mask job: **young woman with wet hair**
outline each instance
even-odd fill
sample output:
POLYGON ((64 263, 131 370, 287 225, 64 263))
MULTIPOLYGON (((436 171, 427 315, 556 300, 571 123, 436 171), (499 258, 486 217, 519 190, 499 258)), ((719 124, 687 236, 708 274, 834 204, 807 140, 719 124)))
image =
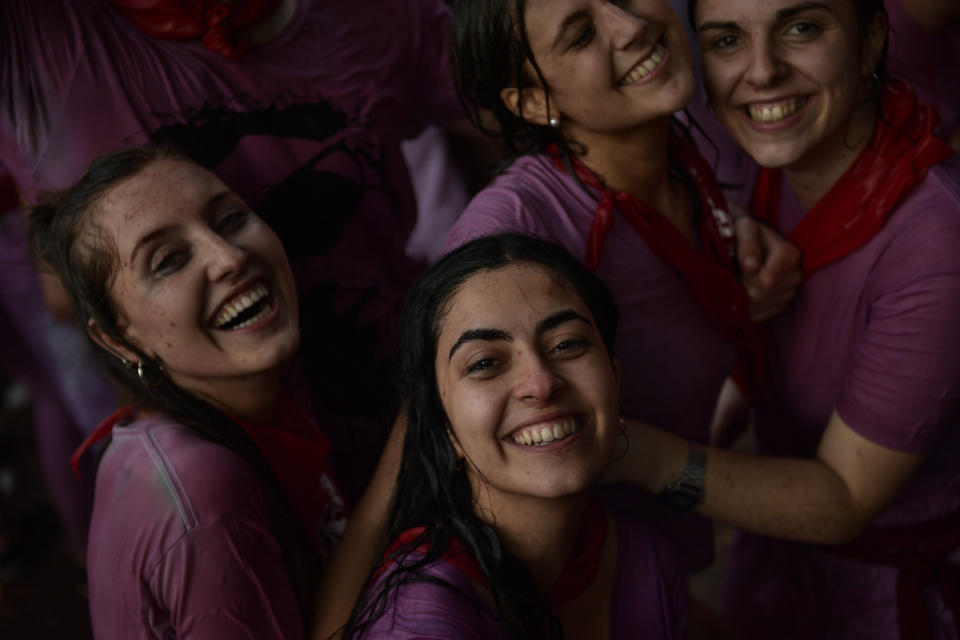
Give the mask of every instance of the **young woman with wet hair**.
POLYGON ((395 501, 391 513, 388 550, 345 635, 366 638, 634 638, 682 638, 686 604, 686 574, 671 544, 648 526, 617 512, 612 515, 590 499, 587 492, 624 444, 617 406, 619 366, 612 350, 619 314, 607 288, 562 248, 529 236, 507 234, 474 240, 440 259, 411 291, 404 311, 399 359, 408 423, 395 501))
POLYGON ((283 248, 273 231, 214 175, 167 148, 144 146, 119 150, 97 159, 73 187, 52 195, 32 211, 29 230, 34 253, 56 271, 109 372, 130 399, 130 405, 109 417, 85 444, 110 435, 100 460, 87 560, 93 629, 97 638, 205 637, 301 638, 305 633, 321 568, 329 559, 346 523, 346 508, 330 469, 326 436, 282 390, 281 369, 298 347, 299 329, 296 289, 283 248))
MULTIPOLYGON (((789 0, 699 0, 693 8, 707 89, 719 120, 762 167, 749 195, 755 213, 802 248, 805 280, 790 308, 772 322, 763 377, 754 391, 759 456, 740 455, 716 449, 706 451, 700 514, 743 528, 727 565, 726 601, 746 637, 956 638, 960 633, 960 599, 956 598, 960 559, 960 256, 960 164, 945 143, 933 135, 936 118, 903 81, 884 79, 887 19, 880 0, 827 0, 812 3, 789 0)), ((650 491, 657 491, 683 470, 688 445, 662 432, 644 428, 633 435, 631 453, 624 462, 650 491)))
MULTIPOLYGON (((756 340, 752 320, 762 320, 787 305, 799 275, 783 270, 787 277, 768 290, 763 284, 797 256, 783 243, 768 248, 768 270, 744 276, 750 298, 737 278, 756 269, 760 257, 753 242, 758 235, 776 241, 744 218, 736 235, 726 202, 710 168, 671 116, 692 99, 695 85, 689 43, 680 19, 666 0, 621 2, 593 0, 464 0, 454 6, 454 67, 461 96, 480 126, 483 112, 493 113, 508 151, 509 166, 472 200, 447 239, 448 250, 479 236, 505 231, 526 232, 562 245, 610 287, 622 315, 616 343, 623 371, 622 414, 665 426, 694 441, 705 443, 719 390, 733 369, 739 347, 747 352, 756 340)), ((653 497, 633 493, 627 497, 634 508, 669 531, 694 570, 710 564, 713 547, 708 522, 683 516, 653 497)))

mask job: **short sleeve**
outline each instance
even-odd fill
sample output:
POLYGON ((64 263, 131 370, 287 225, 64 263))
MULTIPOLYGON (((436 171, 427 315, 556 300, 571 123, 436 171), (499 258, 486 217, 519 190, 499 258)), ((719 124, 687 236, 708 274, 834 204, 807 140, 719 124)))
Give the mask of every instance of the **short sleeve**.
POLYGON ((553 234, 543 220, 543 204, 535 198, 530 197, 522 191, 503 186, 490 186, 483 190, 472 200, 449 233, 442 252, 448 252, 475 239, 505 232, 524 233, 542 238, 551 238, 553 234))
POLYGON ((466 595, 474 589, 468 578, 452 565, 438 564, 429 568, 430 575, 443 583, 416 581, 400 585, 395 593, 389 597, 389 602, 384 612, 362 635, 363 640, 504 640, 508 637, 493 616, 492 612, 471 595, 466 595))
POLYGON ((837 413, 853 429, 871 441, 892 449, 916 453, 930 450, 956 418, 960 393, 960 250, 960 201, 954 193, 912 202, 909 219, 899 221, 895 236, 870 273, 865 292, 870 299, 866 328, 858 338, 849 366, 844 388, 837 405, 837 413))
POLYGON ((261 523, 240 519, 223 519, 209 526, 199 526, 189 531, 164 556, 149 578, 159 606, 169 612, 170 623, 176 638, 194 640, 296 640, 304 637, 303 620, 285 569, 280 544, 261 523))

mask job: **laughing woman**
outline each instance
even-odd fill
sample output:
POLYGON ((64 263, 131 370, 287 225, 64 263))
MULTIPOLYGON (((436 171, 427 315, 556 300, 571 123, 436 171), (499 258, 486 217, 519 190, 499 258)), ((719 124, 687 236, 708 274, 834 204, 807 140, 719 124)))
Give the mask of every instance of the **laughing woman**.
POLYGON ((611 351, 619 315, 607 288, 563 249, 532 237, 508 234, 475 240, 447 255, 429 270, 411 292, 405 308, 400 353, 408 426, 390 531, 391 544, 375 580, 346 633, 347 637, 403 639, 487 640, 513 638, 682 638, 686 605, 686 575, 671 544, 646 525, 622 515, 612 515, 593 502, 587 492, 624 444, 617 406, 619 366, 611 351))
MULTIPOLYGON (((774 224, 803 250, 806 280, 789 310, 773 321, 762 385, 756 392, 756 436, 763 457, 708 450, 700 513, 753 532, 739 537, 728 564, 727 605, 749 638, 958 638, 960 631, 960 361, 960 166, 945 143, 932 135, 937 118, 902 81, 885 83, 883 61, 888 23, 880 0, 701 0, 692 7, 703 56, 705 80, 715 113, 733 136, 763 168, 752 195, 755 213, 774 224)), ((683 468, 688 448, 662 433, 648 440, 638 433, 630 455, 638 454, 651 491, 657 491, 683 468), (662 463, 659 477, 650 468, 662 463)))
POLYGON ((297 293, 283 248, 274 233, 214 175, 169 150, 146 146, 117 151, 95 161, 75 186, 50 198, 32 213, 30 233, 35 254, 57 271, 109 371, 132 401, 130 406, 112 415, 97 429, 93 439, 111 435, 99 465, 87 560, 93 629, 97 638, 303 638, 320 570, 345 525, 345 506, 329 469, 326 437, 281 390, 281 368, 299 346, 297 293))
MULTIPOLYGON (((465 103, 495 115, 512 163, 470 203, 447 239, 448 250, 477 237, 504 231, 524 232, 561 244, 611 288, 623 318, 616 342, 625 380, 620 405, 624 415, 667 426, 687 438, 705 443, 718 392, 735 364, 738 346, 750 346, 754 331, 750 318, 763 318, 785 305, 792 293, 789 283, 751 311, 749 298, 736 277, 734 237, 726 203, 711 170, 689 142, 685 131, 672 123, 671 115, 691 102, 695 86, 686 31, 667 0, 612 2, 597 0, 465 0, 455 4, 455 70, 465 103)), ((635 507, 670 531, 693 570, 709 565, 713 548, 707 521, 680 516, 654 498, 631 496, 635 507)), ((773 263, 791 252, 781 247, 773 263)))

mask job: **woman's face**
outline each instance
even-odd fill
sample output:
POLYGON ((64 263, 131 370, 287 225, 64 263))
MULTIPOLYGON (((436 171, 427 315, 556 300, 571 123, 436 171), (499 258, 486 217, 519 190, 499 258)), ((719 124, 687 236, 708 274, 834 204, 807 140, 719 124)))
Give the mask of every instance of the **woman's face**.
POLYGON ((883 35, 872 28, 861 38, 856 9, 851 0, 819 0, 813 3, 796 0, 699 0, 696 13, 696 28, 701 49, 706 88, 716 115, 738 143, 764 167, 789 167, 799 162, 812 164, 830 160, 851 143, 847 134, 853 118, 871 117, 869 110, 855 108, 870 102, 864 78, 869 77, 878 63, 883 35))
MULTIPOLYGON (((216 394, 221 384, 272 371, 295 351, 299 341, 296 293, 292 273, 280 242, 272 230, 214 175, 192 163, 176 160, 158 160, 108 191, 91 212, 95 223, 116 250, 118 259, 110 291, 121 312, 120 325, 129 341, 160 362, 170 379, 188 391, 216 394)), ((135 354, 121 354, 136 361, 135 354)))
POLYGON ((474 487, 485 496, 554 498, 582 492, 597 479, 613 455, 619 429, 617 406, 619 374, 605 348, 589 309, 572 287, 559 281, 540 265, 517 263, 499 269, 479 272, 469 278, 450 301, 438 340, 435 364, 438 387, 458 452, 464 456, 474 487))
POLYGON ((559 117, 570 134, 576 137, 578 130, 600 133, 616 133, 634 128, 655 119, 664 118, 687 105, 693 97, 695 87, 689 43, 680 19, 666 0, 630 0, 622 3, 602 0, 528 0, 525 16, 527 33, 531 49, 550 89, 550 116, 559 117))

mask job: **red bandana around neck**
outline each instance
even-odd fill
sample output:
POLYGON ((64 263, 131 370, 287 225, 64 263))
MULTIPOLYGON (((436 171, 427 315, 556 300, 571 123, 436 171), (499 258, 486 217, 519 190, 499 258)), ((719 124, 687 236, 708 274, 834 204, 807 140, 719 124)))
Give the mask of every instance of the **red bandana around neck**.
MULTIPOLYGON (((953 149, 932 134, 938 117, 930 105, 920 103, 907 83, 894 79, 889 82, 882 96, 881 112, 873 138, 839 180, 802 218, 788 238, 802 250, 804 278, 818 269, 844 257, 866 243, 877 234, 899 203, 923 181, 929 168, 953 155, 953 149)), ((755 217, 776 228, 778 224, 782 170, 763 168, 754 189, 752 209, 755 217)))
MULTIPOLYGON (((749 299, 736 277, 734 232, 725 197, 709 165, 691 144, 671 135, 671 149, 696 186, 703 207, 698 226, 700 245, 699 250, 659 211, 626 192, 614 192, 574 155, 568 156, 578 179, 584 184, 599 191, 601 195, 588 239, 585 265, 595 271, 599 264, 604 242, 613 224, 613 210, 617 210, 630 224, 651 251, 666 265, 677 269, 685 279, 700 307, 710 322, 724 338, 752 350, 755 329, 749 318, 749 299)), ((546 149, 558 171, 568 172, 555 144, 546 149)))
MULTIPOLYGON (((571 601, 586 590, 596 576, 608 531, 608 515, 592 497, 587 503, 571 556, 553 587, 546 595, 547 601, 553 606, 559 606, 571 601)), ((479 564, 465 545, 457 537, 451 537, 449 546, 440 559, 451 564, 478 584, 488 585, 487 578, 479 564)), ((404 532, 391 544, 377 573, 378 578, 396 559, 396 552, 413 542, 425 532, 425 527, 415 527, 404 532)), ((428 548, 426 543, 414 549, 420 553, 426 553, 428 548)))
MULTIPOLYGON (((318 428, 289 394, 280 393, 273 425, 256 425, 233 418, 234 422, 246 432, 263 455, 297 513, 310 537, 316 544, 323 561, 327 561, 345 526, 348 510, 341 490, 335 480, 329 457, 329 442, 322 430, 318 428)), ((134 407, 128 406, 117 410, 105 419, 84 441, 71 457, 70 464, 79 478, 79 461, 84 452, 97 442, 107 437, 116 425, 131 421, 137 412, 134 407)))
POLYGON ((236 0, 228 4, 219 0, 110 0, 113 6, 139 29, 155 38, 175 41, 201 38, 207 48, 229 58, 237 57, 253 45, 251 41, 242 38, 238 34, 262 21, 275 9, 281 0, 236 0))

